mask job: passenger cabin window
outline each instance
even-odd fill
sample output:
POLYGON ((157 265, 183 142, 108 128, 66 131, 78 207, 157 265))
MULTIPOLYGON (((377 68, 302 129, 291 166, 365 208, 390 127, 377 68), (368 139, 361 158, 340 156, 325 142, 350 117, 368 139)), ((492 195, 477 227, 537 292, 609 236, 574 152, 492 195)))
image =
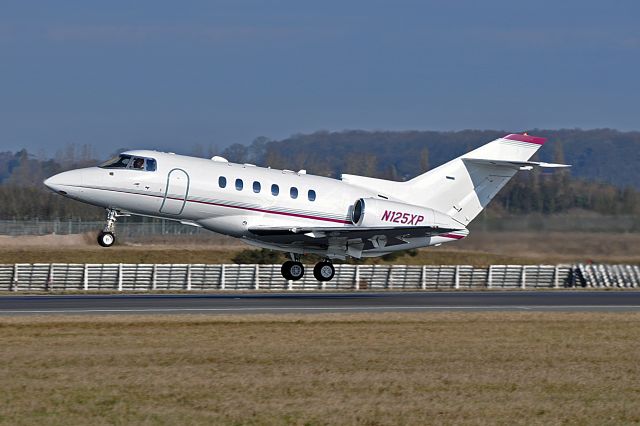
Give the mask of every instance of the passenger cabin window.
POLYGON ((221 188, 225 188, 227 184, 227 182, 226 177, 222 176, 220 176, 218 180, 219 187, 221 188))
POLYGON ((279 194, 279 186, 276 184, 272 184, 271 189, 271 194, 274 196, 278 196, 279 194))
POLYGON ((254 181, 253 184, 253 192, 255 193, 259 193, 261 189, 261 185, 260 182, 256 181, 254 181))
POLYGON ((309 190, 308 193, 308 200, 311 201, 315 201, 316 197, 316 192, 313 190, 309 190))
POLYGON ((236 179, 235 184, 235 186, 236 190, 241 191, 243 188, 243 183, 242 179, 236 179))
POLYGON ((298 189, 295 187, 291 187, 290 190, 290 194, 291 198, 296 199, 298 196, 298 189))

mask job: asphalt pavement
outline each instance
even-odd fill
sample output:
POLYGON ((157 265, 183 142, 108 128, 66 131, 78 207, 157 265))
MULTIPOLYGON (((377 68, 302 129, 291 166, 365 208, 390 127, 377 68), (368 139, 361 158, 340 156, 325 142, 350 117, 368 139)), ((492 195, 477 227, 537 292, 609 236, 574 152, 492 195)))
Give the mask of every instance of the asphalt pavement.
POLYGON ((217 314, 296 313, 414 312, 453 311, 640 311, 640 291, 596 291, 575 289, 571 290, 537 291, 494 291, 408 292, 328 292, 191 294, 47 295, 12 295, 0 296, 0 315, 41 314, 154 314, 206 313, 217 314))

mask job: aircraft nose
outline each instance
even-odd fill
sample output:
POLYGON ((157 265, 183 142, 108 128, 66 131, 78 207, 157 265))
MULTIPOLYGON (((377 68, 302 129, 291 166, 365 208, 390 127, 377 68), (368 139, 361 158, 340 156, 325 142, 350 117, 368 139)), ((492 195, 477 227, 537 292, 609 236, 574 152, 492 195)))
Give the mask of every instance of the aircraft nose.
POLYGON ((59 184, 60 186, 59 174, 50 177, 45 180, 44 180, 43 184, 50 189, 57 192, 58 190, 59 184))
POLYGON ((76 185, 80 183, 81 179, 81 175, 77 173, 77 171, 73 170, 71 171, 63 172, 55 175, 47 179, 43 182, 48 188, 55 192, 61 193, 62 195, 66 195, 65 187, 76 185))

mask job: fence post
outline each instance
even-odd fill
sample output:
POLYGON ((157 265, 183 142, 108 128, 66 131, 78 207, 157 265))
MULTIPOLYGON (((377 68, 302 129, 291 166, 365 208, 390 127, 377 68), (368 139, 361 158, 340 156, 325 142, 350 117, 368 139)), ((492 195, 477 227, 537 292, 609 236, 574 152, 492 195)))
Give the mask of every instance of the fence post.
POLYGON ((424 265, 422 266, 421 277, 421 288, 422 290, 426 290, 426 265, 424 265))
POLYGON ((526 288, 526 266, 524 265, 522 265, 521 274, 521 288, 524 289, 526 288))
POLYGON ((51 291, 53 287, 54 279, 54 265, 55 264, 51 263, 49 269, 49 276, 47 282, 46 290, 49 291, 51 291))
MULTIPOLYGON (((220 285, 220 289, 223 290, 225 289, 225 264, 222 264, 221 267, 221 276, 220 285)), ((164 224, 164 221, 163 222, 164 224)))
POLYGON ((455 267, 454 278, 454 287, 455 289, 459 289, 460 285, 459 266, 460 265, 456 265, 455 267))
POLYGON ((188 264, 187 267, 187 278, 186 289, 187 291, 191 291, 191 264, 188 264))
POLYGON ((293 290, 293 281, 291 280, 287 280, 287 290, 293 290))
POLYGON ((255 290, 259 290, 260 287, 259 264, 256 264, 255 267, 255 274, 254 272, 255 282, 255 290))
POLYGON ((11 290, 14 291, 18 291, 19 275, 19 273, 18 264, 14 264, 12 286, 11 290))
POLYGON ((153 264, 152 275, 152 290, 157 290, 157 264, 153 264))
POLYGON ((123 264, 121 263, 119 263, 118 270, 118 291, 121 292, 123 288, 123 264))
POLYGON ((358 263, 356 266, 355 264, 354 288, 355 290, 359 290, 360 288, 360 266, 358 263))
POLYGON ((389 289, 393 289, 393 278, 392 271, 393 265, 389 265, 388 269, 387 278, 387 288, 389 289))
POLYGON ((559 265, 556 264, 555 267, 554 271, 554 275, 553 284, 554 288, 559 288, 559 265))
POLYGON ((86 291, 88 290, 89 278, 89 271, 88 264, 84 264, 83 283, 83 290, 86 291))
POLYGON ((488 269, 487 278, 487 288, 491 289, 492 287, 492 266, 494 265, 489 265, 488 269))

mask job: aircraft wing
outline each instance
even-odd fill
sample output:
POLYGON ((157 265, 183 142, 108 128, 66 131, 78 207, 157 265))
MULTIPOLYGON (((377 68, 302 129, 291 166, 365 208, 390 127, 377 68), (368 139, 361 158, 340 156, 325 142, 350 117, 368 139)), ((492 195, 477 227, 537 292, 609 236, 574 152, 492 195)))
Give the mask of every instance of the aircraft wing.
POLYGON ((298 247, 310 250, 327 250, 333 254, 342 256, 347 254, 358 258, 363 250, 395 246, 407 243, 410 238, 421 238, 456 233, 455 238, 461 238, 469 233, 465 228, 444 228, 428 226, 390 227, 371 227, 345 226, 343 227, 257 227, 249 228, 249 232, 255 235, 261 241, 277 245, 298 247))

